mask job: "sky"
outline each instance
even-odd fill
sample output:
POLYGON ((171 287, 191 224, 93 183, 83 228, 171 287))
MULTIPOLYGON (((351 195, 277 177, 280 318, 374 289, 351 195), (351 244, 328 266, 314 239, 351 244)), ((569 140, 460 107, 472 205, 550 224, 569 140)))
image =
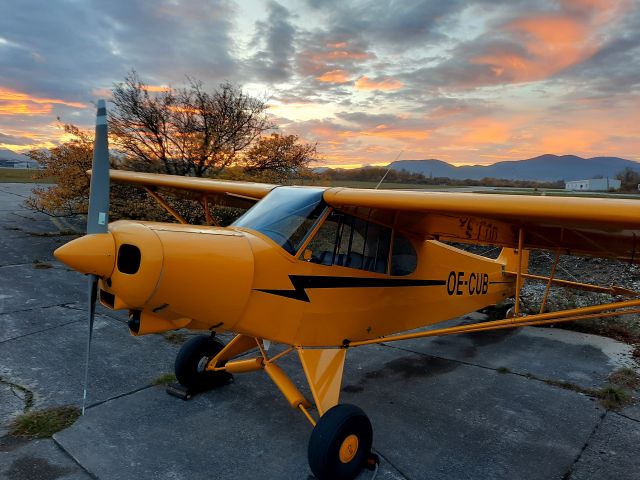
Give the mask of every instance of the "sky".
POLYGON ((394 160, 436 158, 454 164, 489 164, 508 159, 519 160, 547 153, 621 157, 640 161, 640 0, 443 0, 408 1, 302 0, 0 0, 0 147, 19 152, 54 146, 65 140, 57 119, 85 128, 93 126, 97 98, 109 97, 111 88, 133 70, 151 87, 184 87, 187 76, 201 80, 210 89, 227 80, 268 101, 269 111, 281 133, 298 135, 306 142, 318 142, 319 165, 351 167, 387 164, 394 160))

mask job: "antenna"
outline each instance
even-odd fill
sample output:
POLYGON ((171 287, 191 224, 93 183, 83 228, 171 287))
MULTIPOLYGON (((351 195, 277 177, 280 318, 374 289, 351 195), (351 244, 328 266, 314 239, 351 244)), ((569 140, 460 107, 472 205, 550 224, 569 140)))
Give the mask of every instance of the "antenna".
MULTIPOLYGON (((375 188, 377 190, 383 182, 386 177, 392 168, 393 167, 389 167, 388 169, 379 182, 375 188)), ((402 155, 403 151, 400 151, 396 156, 392 163, 398 160, 398 158, 402 155)))

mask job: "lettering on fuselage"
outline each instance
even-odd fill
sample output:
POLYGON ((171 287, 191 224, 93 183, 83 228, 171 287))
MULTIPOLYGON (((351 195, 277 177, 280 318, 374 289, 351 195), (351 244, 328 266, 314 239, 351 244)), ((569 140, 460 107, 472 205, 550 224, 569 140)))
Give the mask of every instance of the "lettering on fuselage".
POLYGON ((498 227, 492 223, 484 220, 480 220, 469 217, 459 219, 460 227, 464 229, 465 236, 469 239, 474 239, 480 241, 485 241, 490 242, 498 240, 499 232, 498 227))
POLYGON ((448 294, 452 296, 455 295, 483 295, 488 292, 489 278, 487 273, 479 273, 473 272, 467 275, 467 272, 457 271, 451 271, 448 277, 446 285, 448 294))

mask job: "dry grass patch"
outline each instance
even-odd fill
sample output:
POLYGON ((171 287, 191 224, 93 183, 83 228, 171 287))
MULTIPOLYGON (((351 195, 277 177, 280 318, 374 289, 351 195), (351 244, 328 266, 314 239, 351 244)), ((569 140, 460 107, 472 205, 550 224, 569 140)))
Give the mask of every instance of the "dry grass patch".
POLYGON ((40 438, 47 438, 60 431, 72 425, 80 415, 80 410, 72 406, 62 406, 60 407, 54 407, 38 411, 32 411, 24 414, 16 418, 11 424, 9 434, 13 436, 31 439, 40 438))

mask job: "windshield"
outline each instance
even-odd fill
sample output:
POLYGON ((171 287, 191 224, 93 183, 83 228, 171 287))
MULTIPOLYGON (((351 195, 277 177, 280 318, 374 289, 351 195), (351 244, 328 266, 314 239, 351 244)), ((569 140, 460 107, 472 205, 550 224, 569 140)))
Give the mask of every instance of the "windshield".
POLYGON ((231 225, 255 230, 269 237, 291 254, 295 254, 299 249, 315 223, 322 213, 326 206, 322 200, 323 188, 317 188, 278 187, 260 201, 231 225))

